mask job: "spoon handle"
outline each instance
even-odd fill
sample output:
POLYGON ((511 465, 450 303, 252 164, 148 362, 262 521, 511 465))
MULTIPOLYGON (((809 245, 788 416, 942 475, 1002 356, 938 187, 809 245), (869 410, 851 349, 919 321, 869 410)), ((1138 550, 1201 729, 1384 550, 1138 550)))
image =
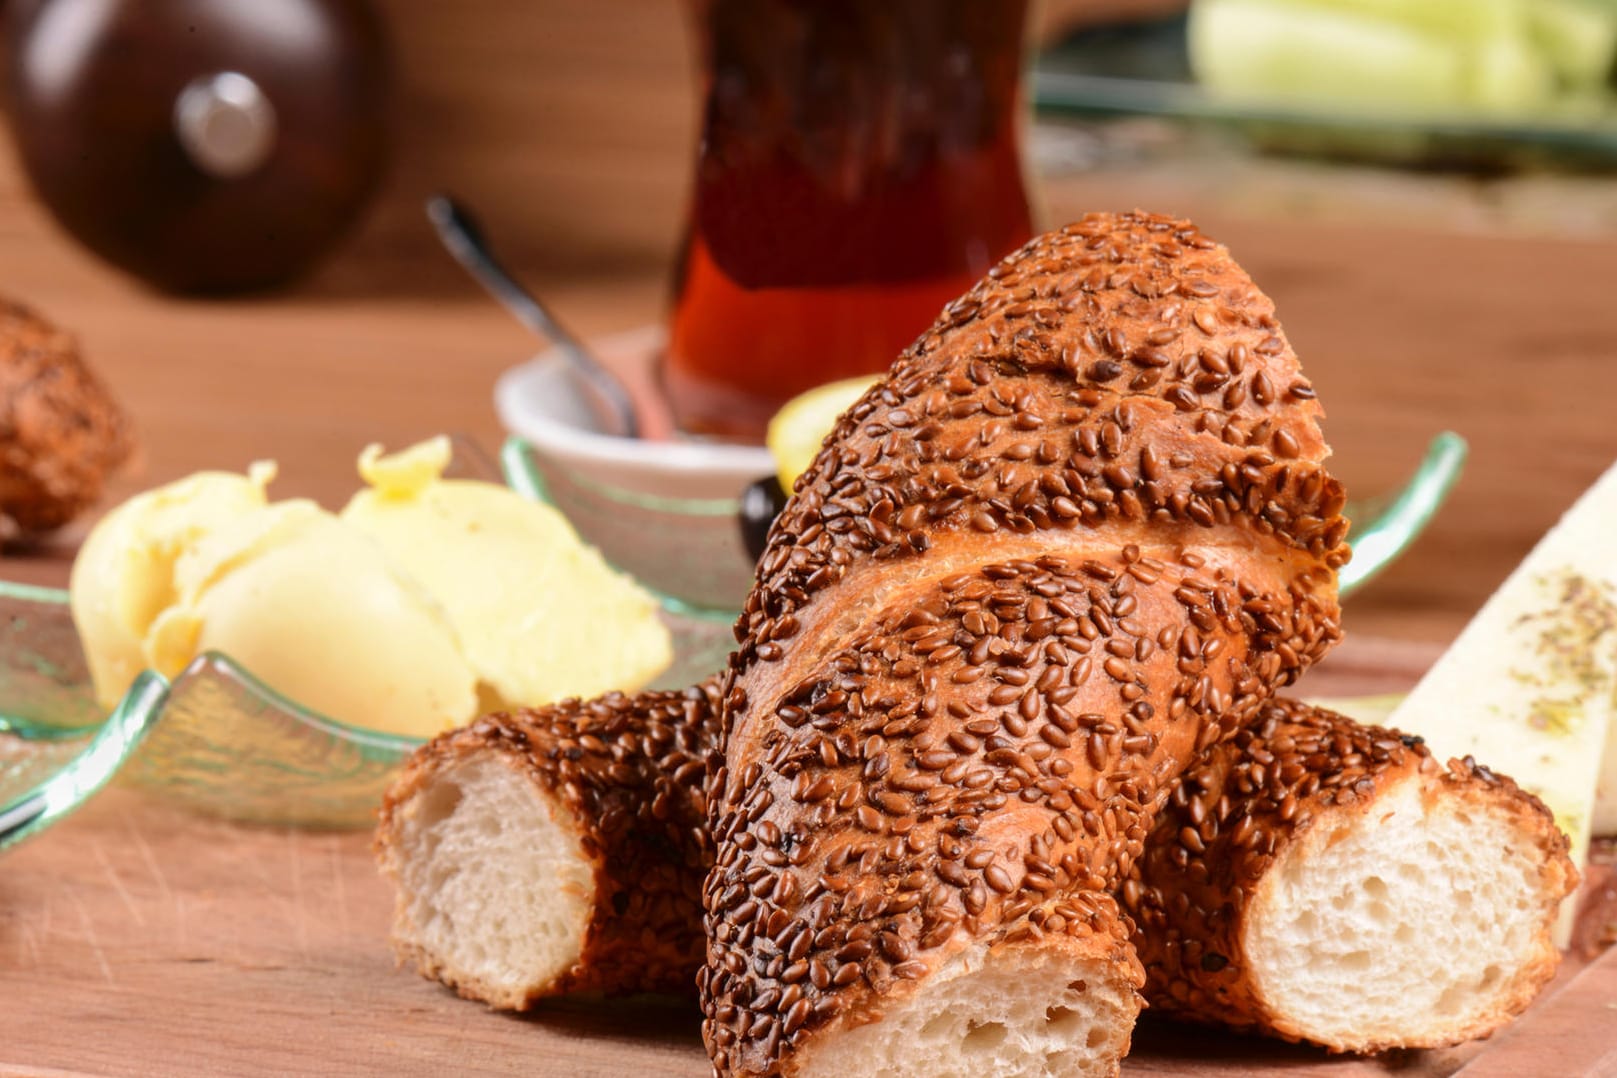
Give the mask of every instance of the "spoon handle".
POLYGON ((598 413, 612 433, 629 439, 641 436, 631 397, 619 379, 588 351, 581 341, 563 327, 546 306, 518 282, 496 259, 480 226, 467 209, 448 195, 439 194, 427 199, 427 214, 447 250, 513 315, 536 334, 551 341, 560 350, 595 398, 598 413))

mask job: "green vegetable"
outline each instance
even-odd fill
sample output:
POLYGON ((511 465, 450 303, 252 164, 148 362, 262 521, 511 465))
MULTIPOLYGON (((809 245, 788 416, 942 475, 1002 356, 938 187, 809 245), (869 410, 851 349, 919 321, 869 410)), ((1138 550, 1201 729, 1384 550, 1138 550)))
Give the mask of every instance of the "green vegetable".
POLYGON ((1537 0, 1380 0, 1276 0, 1277 5, 1300 10, 1345 12, 1456 44, 1520 36, 1525 29, 1526 8, 1537 0))
POLYGON ((1606 85, 1611 75, 1617 53, 1617 0, 1543 0, 1529 8, 1529 30, 1532 40, 1566 89, 1574 91, 1597 89, 1606 85))
POLYGON ((1286 105, 1317 103, 1395 117, 1455 114, 1588 116, 1593 102, 1609 99, 1607 85, 1617 58, 1617 0, 1195 0, 1189 18, 1190 63, 1199 80, 1216 94, 1245 102, 1286 105))
POLYGON ((1331 6, 1272 0, 1198 0, 1190 12, 1189 47, 1192 67, 1201 82, 1221 95, 1247 101, 1294 103, 1301 101, 1340 103, 1380 111, 1417 107, 1425 111, 1451 110, 1464 104, 1467 92, 1463 53, 1456 45, 1397 25, 1331 6))
POLYGON ((1554 98, 1555 82, 1549 63, 1523 38, 1501 38, 1479 44, 1469 57, 1466 101, 1479 110, 1498 115, 1523 114, 1540 110, 1554 98))

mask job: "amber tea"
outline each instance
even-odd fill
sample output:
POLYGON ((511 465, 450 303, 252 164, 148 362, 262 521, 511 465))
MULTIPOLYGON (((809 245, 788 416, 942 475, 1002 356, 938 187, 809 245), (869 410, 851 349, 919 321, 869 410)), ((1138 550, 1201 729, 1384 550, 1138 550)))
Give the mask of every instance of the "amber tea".
POLYGON ((678 425, 689 432, 757 441, 772 413, 792 395, 827 381, 885 368, 936 316, 941 307, 1032 234, 1019 148, 1025 3, 990 0, 712 0, 693 6, 703 61, 703 116, 691 212, 679 264, 663 379, 678 425))

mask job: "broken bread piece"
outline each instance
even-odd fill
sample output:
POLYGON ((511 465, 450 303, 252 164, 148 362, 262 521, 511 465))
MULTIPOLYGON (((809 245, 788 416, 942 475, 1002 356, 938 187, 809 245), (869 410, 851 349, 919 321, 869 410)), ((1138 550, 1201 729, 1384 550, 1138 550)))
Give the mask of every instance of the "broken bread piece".
POLYGON ((1578 881, 1567 843, 1543 803, 1469 758, 1441 767, 1418 739, 1290 700, 1275 700, 1233 741, 1210 750, 1188 774, 1153 829, 1145 854, 1120 894, 1137 927, 1134 941, 1148 972, 1146 994, 1153 1007, 1177 1016, 1355 1052, 1444 1046, 1488 1035, 1522 1010, 1554 975, 1560 956, 1551 939, 1558 908, 1578 881))
MULTIPOLYGON (((918 991, 883 1011, 881 1021, 844 1027, 842 1034, 819 1042, 800 1059, 796 1074, 817 1078, 875 1074, 890 1078, 935 1078, 942 1075, 999 1078, 1039 1075, 1103 1078, 1116 1072, 1115 1061, 1128 1053, 1139 1001, 1132 984, 1119 984, 1114 971, 1119 961, 1134 965, 1122 937, 1073 936, 1027 937, 1013 943, 990 939, 979 944, 940 969, 918 991)), ((1110 900, 1102 900, 1108 922, 1116 922, 1116 910, 1110 900)))
POLYGON ((682 690, 564 701, 547 708, 490 716, 438 738, 418 751, 385 798, 375 846, 382 869, 396 891, 393 942, 399 958, 464 995, 501 1009, 523 1010, 542 997, 574 991, 690 993, 702 954, 700 887, 710 857, 703 817, 702 777, 711 751, 704 726, 716 707, 713 687, 705 685, 682 690))

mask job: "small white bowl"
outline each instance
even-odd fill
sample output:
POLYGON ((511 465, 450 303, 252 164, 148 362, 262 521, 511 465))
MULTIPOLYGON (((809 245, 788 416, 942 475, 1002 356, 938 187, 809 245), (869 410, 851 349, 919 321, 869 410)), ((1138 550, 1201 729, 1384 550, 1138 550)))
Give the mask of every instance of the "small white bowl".
MULTIPOLYGON (((753 566, 745 551, 738 516, 738 495, 751 483, 775 473, 775 462, 765 448, 688 440, 627 439, 604 433, 566 359, 554 348, 503 374, 495 385, 495 406, 504 426, 524 443, 508 447, 504 462, 511 485, 552 502, 610 561, 682 606, 728 612, 737 610, 752 582, 753 566)), ((648 328, 591 342, 594 349, 628 383, 642 409, 655 400, 653 364, 665 337, 660 329, 648 328)))

